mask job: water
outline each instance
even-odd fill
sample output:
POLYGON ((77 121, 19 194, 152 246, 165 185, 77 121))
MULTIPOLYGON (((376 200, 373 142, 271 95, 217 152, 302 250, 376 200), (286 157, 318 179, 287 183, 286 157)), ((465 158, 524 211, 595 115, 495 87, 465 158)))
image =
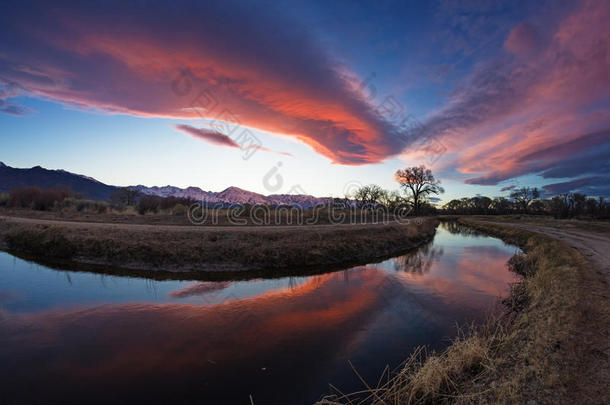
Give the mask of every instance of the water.
POLYGON ((0 390, 4 403, 70 402, 103 403, 145 402, 150 403, 250 404, 250 394, 256 404, 311 403, 329 391, 329 382, 346 392, 364 388, 348 364, 348 359, 366 379, 374 385, 386 365, 397 367, 419 344, 441 350, 456 333, 456 324, 481 321, 517 277, 507 269, 506 261, 518 250, 494 238, 477 235, 451 225, 440 225, 433 242, 408 255, 364 266, 314 276, 217 282, 187 281, 164 281, 55 270, 0 252, 0 390))

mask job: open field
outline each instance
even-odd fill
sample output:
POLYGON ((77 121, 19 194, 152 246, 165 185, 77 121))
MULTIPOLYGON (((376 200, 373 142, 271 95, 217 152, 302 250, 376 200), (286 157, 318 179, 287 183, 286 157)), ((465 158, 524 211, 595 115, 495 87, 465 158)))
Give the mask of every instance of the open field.
POLYGON ((588 235, 593 235, 597 234, 610 236, 610 221, 606 220, 590 220, 568 219, 555 219, 549 216, 531 215, 508 215, 486 216, 483 215, 470 217, 479 221, 513 224, 526 228, 542 230, 544 227, 548 230, 552 229, 570 232, 579 230, 584 232, 588 235))
POLYGON ((73 208, 67 209, 40 210, 6 207, 0 207, 0 216, 16 217, 32 219, 51 220, 77 222, 146 225, 215 226, 227 226, 240 225, 263 226, 276 225, 280 226, 303 225, 360 224, 380 222, 395 222, 395 217, 392 211, 374 211, 355 208, 349 209, 332 209, 322 206, 305 209, 294 207, 279 207, 238 205, 231 208, 206 208, 202 211, 196 203, 193 207, 182 207, 184 211, 162 210, 155 213, 149 212, 140 215, 134 207, 127 207, 122 210, 109 209, 99 213, 94 209, 84 209, 80 211, 73 208))
MULTIPOLYGON (((471 217, 459 219, 462 223, 520 246, 526 252, 511 259, 513 269, 524 276, 523 281, 513 286, 509 297, 504 301, 508 309, 504 315, 491 319, 483 327, 466 329, 444 352, 427 354, 423 349, 416 351, 399 370, 378 383, 363 387, 363 392, 347 395, 340 394, 324 399, 320 404, 370 403, 374 404, 451 403, 465 404, 476 403, 571 404, 576 403, 605 404, 610 402, 610 347, 610 300, 608 292, 608 265, 610 261, 610 239, 597 233, 582 232, 592 224, 568 224, 577 231, 565 232, 565 221, 544 220, 546 226, 523 223, 514 218, 487 218, 471 217)), ((606 225, 597 223, 592 228, 604 230, 606 225)))
POLYGON ((289 270, 358 263, 404 252, 430 239, 434 234, 437 220, 433 218, 416 219, 403 223, 367 225, 271 226, 194 226, 117 224, 61 221, 0 216, 0 237, 2 248, 44 259, 118 267, 125 269, 182 272, 229 272, 266 271, 271 274, 289 270))

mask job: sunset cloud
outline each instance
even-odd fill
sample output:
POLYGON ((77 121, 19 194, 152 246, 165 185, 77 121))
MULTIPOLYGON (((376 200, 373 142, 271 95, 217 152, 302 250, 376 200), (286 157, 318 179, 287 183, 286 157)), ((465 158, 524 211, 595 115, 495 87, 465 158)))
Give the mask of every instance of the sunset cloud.
POLYGON ((10 88, 8 90, 2 88, 2 84, 0 81, 0 112, 7 114, 15 115, 20 116, 27 115, 33 112, 33 110, 14 102, 8 100, 9 98, 14 97, 18 95, 15 91, 11 91, 10 88))
MULTIPOLYGON (((379 162, 400 152, 404 145, 397 136, 397 130, 379 115, 354 85, 355 77, 348 68, 331 56, 309 31, 293 21, 279 19, 272 10, 249 3, 216 2, 196 3, 181 1, 173 3, 104 2, 94 5, 68 1, 51 7, 48 2, 26 2, 2 6, 0 16, 0 82, 20 89, 23 93, 51 99, 78 107, 145 117, 161 117, 217 120, 293 137, 309 145, 317 152, 337 163, 352 165, 379 162)), ((204 139, 230 144, 208 133, 204 139)))
POLYGON ((576 193, 576 192, 591 196, 605 196, 610 195, 610 179, 597 176, 590 177, 586 177, 568 181, 544 185, 542 188, 545 196, 552 196, 571 192, 576 193))
POLYGON ((426 136, 436 136, 450 150, 440 166, 468 175, 466 184, 495 185, 502 181, 528 174, 539 174, 547 178, 586 178, 592 181, 599 181, 598 177, 582 175, 598 174, 608 177, 607 163, 608 157, 607 145, 610 140, 610 28, 607 23, 610 19, 610 3, 592 1, 578 3, 571 12, 561 19, 537 27, 528 23, 521 23, 512 30, 504 44, 507 52, 495 59, 480 64, 473 75, 453 93, 448 104, 430 117, 425 123, 426 136))
POLYGON ((198 139, 201 139, 213 144, 217 145, 230 147, 235 148, 240 148, 240 146, 228 136, 216 131, 200 128, 195 128, 188 125, 177 125, 176 129, 183 131, 189 134, 198 139))
POLYGON ((255 149, 261 151, 279 154, 286 156, 293 156, 291 153, 278 151, 259 145, 241 145, 228 136, 220 132, 211 129, 201 128, 196 128, 185 124, 176 125, 176 129, 184 132, 196 138, 215 145, 241 149, 255 149))
MULTIPOLYGON (((433 63, 413 53, 413 72, 436 66, 450 66, 442 76, 449 80, 440 87, 454 90, 439 105, 430 103, 437 84, 424 83, 414 92, 403 90, 413 86, 396 76, 395 66, 376 61, 380 74, 373 91, 365 92, 357 72, 368 70, 376 55, 365 56, 358 66, 348 66, 341 52, 359 50, 362 42, 334 44, 328 31, 313 28, 310 20, 277 5, 264 7, 248 2, 196 2, 150 3, 107 1, 93 5, 69 0, 50 6, 48 2, 28 1, 0 5, 0 91, 0 113, 26 115, 33 111, 22 105, 23 96, 55 101, 79 109, 114 114, 186 120, 176 128, 203 141, 228 148, 239 148, 239 133, 247 128, 298 140, 335 163, 346 165, 376 164, 399 155, 409 164, 427 163, 442 177, 477 185, 510 184, 515 177, 536 174, 554 184, 580 179, 602 181, 608 177, 610 122, 610 3, 584 0, 554 7, 551 13, 543 6, 510 6, 511 13, 498 17, 503 5, 442 5, 441 27, 433 37, 444 42, 442 51, 429 45, 435 41, 422 37, 423 47, 434 49, 433 63), (389 91, 413 110, 427 112, 405 138, 402 128, 386 119, 376 108, 389 91)), ((259 145, 257 150, 291 155, 259 145)), ((378 45, 364 44, 368 52, 381 50, 378 45)), ((394 36, 375 37, 375 44, 394 36)), ((402 41, 390 45, 399 50, 402 41)))

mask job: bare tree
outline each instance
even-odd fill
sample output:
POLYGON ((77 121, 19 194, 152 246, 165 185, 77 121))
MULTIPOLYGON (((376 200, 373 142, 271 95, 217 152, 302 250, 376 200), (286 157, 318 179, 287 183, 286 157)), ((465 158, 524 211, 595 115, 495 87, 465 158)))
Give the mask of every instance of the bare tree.
POLYGON ((399 191, 392 190, 394 191, 383 190, 383 192, 380 197, 379 202, 386 207, 390 209, 394 209, 400 205, 404 200, 399 191))
POLYGON ((410 196, 414 212, 416 214, 420 213, 421 205, 426 202, 431 194, 435 194, 437 195, 444 192, 444 190, 440 185, 440 180, 435 179, 430 169, 428 169, 424 165, 420 166, 415 166, 396 171, 395 178, 396 180, 410 196))
POLYGON ((520 208, 525 212, 527 212, 529 206, 532 201, 539 198, 539 192, 537 188, 523 187, 510 193, 510 197, 513 198, 520 208))
POLYGON ((379 186, 374 184, 362 186, 354 193, 354 198, 357 202, 360 207, 367 205, 373 205, 380 202, 385 191, 379 186))
POLYGON ((123 187, 115 190, 110 197, 110 201, 114 204, 119 205, 135 206, 138 198, 140 194, 139 190, 134 187, 123 187))

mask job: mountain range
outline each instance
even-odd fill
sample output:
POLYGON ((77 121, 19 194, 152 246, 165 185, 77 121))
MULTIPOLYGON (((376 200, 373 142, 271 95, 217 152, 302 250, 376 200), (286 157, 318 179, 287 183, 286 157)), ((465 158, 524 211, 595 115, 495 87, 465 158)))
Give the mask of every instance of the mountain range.
MULTIPOLYGON (((47 169, 37 166, 28 169, 14 168, 0 162, 0 192, 8 192, 17 187, 35 186, 42 188, 67 188, 90 199, 99 200, 108 200, 114 191, 119 187, 105 184, 93 178, 63 170, 55 170, 47 169)), ((220 192, 205 191, 198 187, 179 188, 174 186, 152 187, 138 185, 132 187, 136 188, 143 194, 164 197, 176 197, 187 198, 211 203, 238 204, 292 205, 307 208, 328 202, 330 198, 323 198, 302 194, 280 194, 264 195, 232 186, 220 192)))

